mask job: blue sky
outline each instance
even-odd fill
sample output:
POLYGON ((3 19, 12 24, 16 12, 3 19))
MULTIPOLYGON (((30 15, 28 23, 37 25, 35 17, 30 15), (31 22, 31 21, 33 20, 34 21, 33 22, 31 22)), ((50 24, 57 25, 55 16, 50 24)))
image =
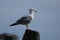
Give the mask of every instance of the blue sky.
POLYGON ((9 27, 10 24, 14 22, 18 19, 27 14, 28 14, 29 8, 36 8, 38 12, 35 14, 35 19, 29 26, 30 29, 33 30, 38 31, 40 33, 41 39, 42 40, 60 40, 60 0, 0 0, 0 33, 7 33, 14 34, 19 36, 19 40, 21 40, 25 31, 26 27, 22 25, 18 25, 13 27, 9 27))

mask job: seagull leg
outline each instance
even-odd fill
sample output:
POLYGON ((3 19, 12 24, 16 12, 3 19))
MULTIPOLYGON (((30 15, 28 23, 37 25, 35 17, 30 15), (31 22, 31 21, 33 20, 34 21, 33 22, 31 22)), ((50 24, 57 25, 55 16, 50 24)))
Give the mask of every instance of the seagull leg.
POLYGON ((26 24, 27 30, 28 28, 28 24, 26 24))

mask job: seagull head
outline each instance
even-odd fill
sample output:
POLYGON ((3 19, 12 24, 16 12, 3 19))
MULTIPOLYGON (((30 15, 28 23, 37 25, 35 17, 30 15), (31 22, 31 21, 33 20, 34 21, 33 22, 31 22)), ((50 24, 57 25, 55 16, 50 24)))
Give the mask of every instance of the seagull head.
POLYGON ((29 11, 29 13, 34 13, 38 11, 34 8, 30 8, 29 11))

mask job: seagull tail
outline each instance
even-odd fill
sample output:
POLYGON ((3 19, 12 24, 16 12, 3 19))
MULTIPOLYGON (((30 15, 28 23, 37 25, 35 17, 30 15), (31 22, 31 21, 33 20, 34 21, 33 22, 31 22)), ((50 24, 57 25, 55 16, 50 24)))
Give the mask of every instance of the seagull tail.
POLYGON ((16 23, 14 23, 8 26, 14 26, 19 24, 16 23))

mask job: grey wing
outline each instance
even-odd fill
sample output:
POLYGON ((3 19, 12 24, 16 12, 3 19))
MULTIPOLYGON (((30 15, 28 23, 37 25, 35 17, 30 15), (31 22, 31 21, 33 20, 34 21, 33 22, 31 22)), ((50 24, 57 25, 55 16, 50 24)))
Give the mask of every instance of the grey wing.
POLYGON ((16 21, 18 23, 22 24, 26 24, 30 23, 30 22, 32 19, 33 18, 29 16, 25 16, 16 21))

